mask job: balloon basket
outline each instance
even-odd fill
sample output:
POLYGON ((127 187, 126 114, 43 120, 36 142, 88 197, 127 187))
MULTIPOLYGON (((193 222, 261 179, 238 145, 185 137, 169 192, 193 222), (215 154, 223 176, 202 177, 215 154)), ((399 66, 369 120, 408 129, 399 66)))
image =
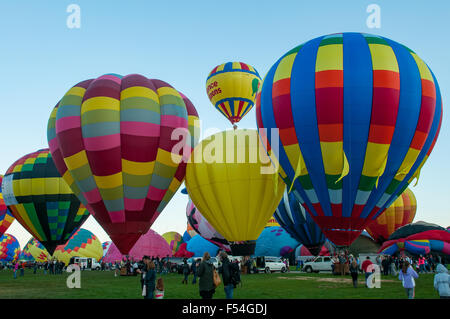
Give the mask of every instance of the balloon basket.
POLYGON ((250 256, 254 254, 256 245, 256 241, 246 241, 244 242, 237 242, 233 243, 233 242, 230 243, 231 253, 234 256, 250 256))

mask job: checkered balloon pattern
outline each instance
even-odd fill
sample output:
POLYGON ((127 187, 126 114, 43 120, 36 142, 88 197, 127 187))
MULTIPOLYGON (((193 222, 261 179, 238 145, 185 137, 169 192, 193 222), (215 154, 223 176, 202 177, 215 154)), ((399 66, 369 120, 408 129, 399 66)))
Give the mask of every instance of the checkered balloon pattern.
POLYGON ((69 238, 83 223, 90 214, 73 193, 57 170, 48 149, 43 149, 24 156, 11 165, 4 176, 2 183, 3 196, 6 204, 16 219, 29 233, 43 244, 52 255, 57 245, 64 244, 69 238))

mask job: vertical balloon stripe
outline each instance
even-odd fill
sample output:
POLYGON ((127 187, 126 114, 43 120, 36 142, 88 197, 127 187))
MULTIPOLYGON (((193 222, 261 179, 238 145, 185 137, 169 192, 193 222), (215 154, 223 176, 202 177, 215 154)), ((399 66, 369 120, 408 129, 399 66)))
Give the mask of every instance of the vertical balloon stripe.
MULTIPOLYGON (((420 75, 417 66, 408 50, 403 46, 389 39, 385 39, 392 49, 396 57, 401 76, 400 81, 400 94, 397 119, 394 133, 389 150, 385 173, 380 178, 376 192, 372 191, 369 198, 366 202, 366 207, 372 207, 387 198, 382 197, 384 192, 388 190, 389 183, 393 180, 401 169, 401 164, 405 158, 414 135, 419 117, 421 105, 421 86, 420 75)), ((360 216, 364 218, 368 216, 370 210, 366 208, 360 216)))
POLYGON ((439 87, 436 80, 433 75, 434 82, 436 86, 436 105, 434 114, 433 118, 433 122, 424 145, 417 158, 410 170, 403 179, 402 181, 393 180, 388 188, 389 192, 385 194, 388 199, 385 201, 384 205, 380 205, 382 209, 374 209, 369 217, 375 216, 386 207, 388 207, 395 199, 398 195, 399 191, 406 186, 416 173, 426 156, 431 146, 437 137, 439 133, 440 126, 442 113, 441 95, 439 87))
POLYGON ((323 38, 318 50, 315 67, 315 91, 317 123, 326 180, 331 208, 334 216, 341 217, 342 213, 342 181, 336 182, 341 174, 344 165, 343 142, 343 57, 342 34, 337 34, 323 38))
POLYGON ((363 194, 358 188, 365 157, 366 148, 369 132, 371 113, 371 108, 364 108, 360 105, 371 105, 372 101, 373 71, 371 54, 365 38, 359 33, 345 33, 343 37, 343 49, 344 87, 355 89, 344 90, 344 111, 343 148, 349 162, 350 171, 348 176, 343 179, 343 199, 342 216, 355 218, 362 209, 357 200, 357 192, 361 196, 363 194))
MULTIPOLYGON (((313 208, 310 208, 314 215, 323 216, 332 216, 331 208, 322 159, 322 153, 320 147, 320 143, 315 106, 316 105, 315 94, 315 67, 317 54, 322 38, 316 38, 302 46, 295 60, 292 68, 291 85, 291 91, 292 113, 294 121, 296 135, 305 163, 306 168, 310 175, 308 175, 308 182, 299 177, 298 182, 304 189, 307 196, 306 198, 300 193, 309 207, 307 199, 311 202, 313 208), (306 90, 297 90, 297 87, 309 88, 306 90), (305 122, 300 124, 300 119, 305 122)), ((286 172, 291 179, 289 172, 286 172)), ((296 185, 296 190, 300 190, 296 185)), ((286 166, 280 162, 283 167, 286 166)))

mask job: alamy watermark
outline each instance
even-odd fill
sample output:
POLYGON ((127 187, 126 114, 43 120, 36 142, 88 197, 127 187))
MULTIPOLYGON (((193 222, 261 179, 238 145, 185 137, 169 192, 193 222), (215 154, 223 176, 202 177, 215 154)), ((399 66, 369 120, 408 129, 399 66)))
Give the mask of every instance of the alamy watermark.
POLYGON ((75 4, 71 4, 67 7, 66 12, 71 14, 67 17, 66 24, 69 29, 73 29, 75 28, 80 29, 81 27, 81 9, 79 5, 75 4))
POLYGON ((77 288, 81 288, 81 270, 79 265, 75 264, 72 264, 67 267, 66 272, 71 273, 68 277, 66 281, 66 284, 69 289, 77 288))
POLYGON ((371 29, 376 28, 378 29, 381 28, 381 9, 379 5, 375 4, 371 4, 367 6, 366 11, 366 12, 371 14, 367 17, 366 22, 367 27, 371 29))

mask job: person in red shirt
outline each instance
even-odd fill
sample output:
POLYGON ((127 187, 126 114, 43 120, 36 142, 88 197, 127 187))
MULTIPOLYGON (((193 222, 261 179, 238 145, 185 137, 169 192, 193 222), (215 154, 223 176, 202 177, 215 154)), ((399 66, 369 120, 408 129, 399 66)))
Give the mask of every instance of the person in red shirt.
POLYGON ((372 272, 370 271, 368 271, 368 267, 373 264, 372 263, 369 256, 367 256, 365 261, 363 262, 361 267, 365 274, 366 287, 368 287, 367 282, 368 277, 369 277, 372 272))

